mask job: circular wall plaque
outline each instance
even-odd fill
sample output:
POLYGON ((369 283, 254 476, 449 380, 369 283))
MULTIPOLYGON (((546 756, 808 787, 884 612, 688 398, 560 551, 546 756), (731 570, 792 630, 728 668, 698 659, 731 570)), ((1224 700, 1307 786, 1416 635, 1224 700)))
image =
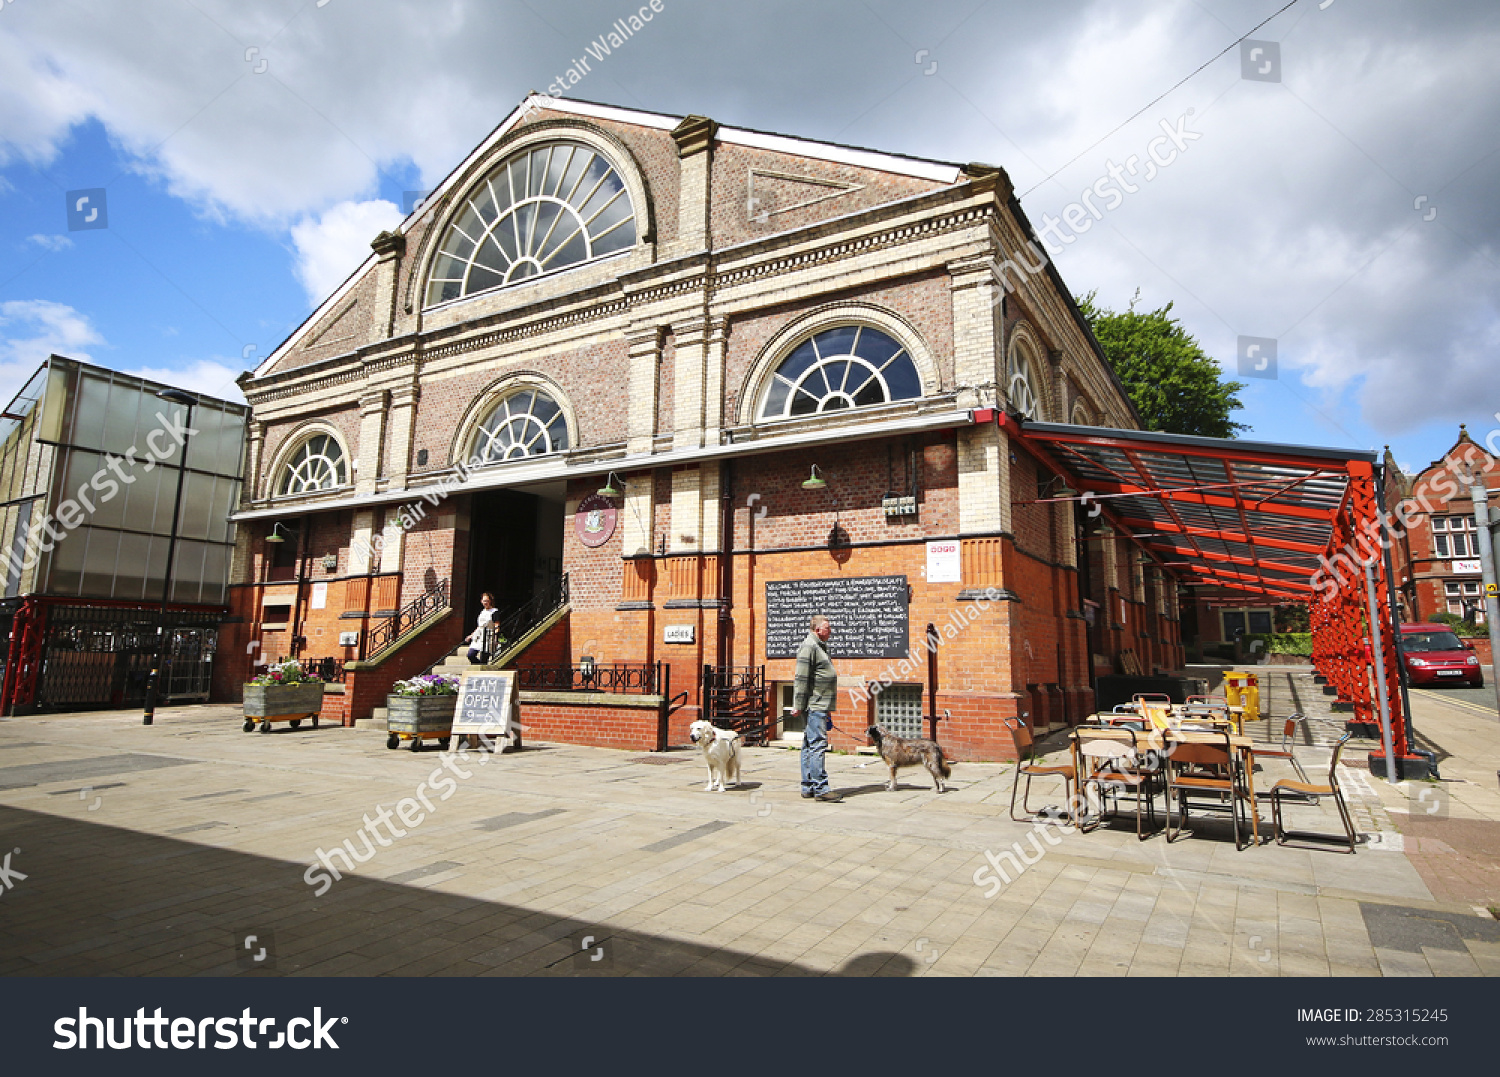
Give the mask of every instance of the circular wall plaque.
POLYGON ((575 514, 575 531, 581 543, 587 547, 599 547, 609 540, 613 534, 616 526, 617 510, 612 500, 596 493, 588 496, 581 501, 575 514))

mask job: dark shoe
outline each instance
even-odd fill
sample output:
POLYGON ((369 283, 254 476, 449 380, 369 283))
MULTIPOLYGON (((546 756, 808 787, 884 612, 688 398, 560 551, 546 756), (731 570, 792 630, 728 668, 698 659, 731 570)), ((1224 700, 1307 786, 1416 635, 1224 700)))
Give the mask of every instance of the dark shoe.
POLYGON ((837 803, 843 801, 843 795, 837 792, 829 791, 824 793, 816 795, 815 799, 822 802, 837 803))
POLYGON ((802 791, 800 795, 804 799, 814 799, 815 794, 806 791, 802 791))

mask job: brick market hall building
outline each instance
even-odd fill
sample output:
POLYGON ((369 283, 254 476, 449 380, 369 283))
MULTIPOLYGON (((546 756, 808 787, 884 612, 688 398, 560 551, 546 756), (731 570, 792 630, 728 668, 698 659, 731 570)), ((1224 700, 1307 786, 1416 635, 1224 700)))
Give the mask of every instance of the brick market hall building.
POLYGON ((944 715, 937 735, 958 758, 997 759, 1013 754, 1003 718, 1021 714, 1039 727, 1076 722, 1093 709, 1091 678, 1127 650, 1145 673, 1182 665, 1175 580, 1079 507, 1063 479, 1008 433, 1027 420, 1138 430, 1139 419, 1031 227, 1003 169, 920 159, 533 94, 394 231, 375 237, 371 258, 241 384, 252 409, 231 598, 216 674, 220 698, 233 698, 255 660, 283 655, 328 662, 344 679, 326 698, 324 717, 360 722, 381 705, 390 684, 447 658, 474 627, 481 592, 492 592, 503 616, 492 664, 518 670, 527 736, 640 750, 684 743, 686 726, 703 712, 793 734, 781 713, 808 613, 828 612, 842 688, 835 723, 859 733, 870 717, 915 734, 922 713, 944 715), (929 654, 936 668, 937 699, 927 697, 929 654))

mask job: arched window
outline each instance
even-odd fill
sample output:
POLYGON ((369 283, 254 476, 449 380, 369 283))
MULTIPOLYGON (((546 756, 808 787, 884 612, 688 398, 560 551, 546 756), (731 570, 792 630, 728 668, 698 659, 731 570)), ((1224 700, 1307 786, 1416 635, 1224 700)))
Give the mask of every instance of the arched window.
POLYGON ((1040 403, 1036 388, 1035 375, 1032 364, 1023 348, 1018 343, 1010 351, 1006 392, 1009 407, 1015 412, 1029 419, 1040 419, 1040 403))
POLYGON ((455 221, 450 225, 437 254, 427 290, 428 305, 499 287, 572 266, 633 246, 636 240, 635 219, 625 184, 614 165, 590 147, 574 142, 556 142, 523 150, 508 158, 470 190, 455 221))
POLYGON ((823 330, 802 341, 779 363, 765 392, 759 414, 761 419, 780 419, 882 404, 921 396, 922 386, 916 366, 902 344, 883 332, 868 326, 849 325, 823 330))
POLYGON ((566 450, 570 446, 566 418, 561 408, 549 395, 539 389, 527 388, 507 396, 493 408, 479 426, 473 452, 483 463, 493 463, 566 450))
POLYGON ((346 484, 348 471, 343 449, 335 438, 327 434, 317 434, 305 440, 284 465, 278 488, 278 496, 290 496, 337 488, 346 484))

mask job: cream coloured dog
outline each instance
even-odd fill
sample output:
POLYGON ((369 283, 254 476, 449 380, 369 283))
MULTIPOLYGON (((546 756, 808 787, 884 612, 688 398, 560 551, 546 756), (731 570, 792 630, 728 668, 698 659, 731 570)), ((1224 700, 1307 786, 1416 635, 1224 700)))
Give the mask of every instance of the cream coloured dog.
POLYGON ((737 732, 717 727, 707 720, 699 720, 692 723, 689 730, 691 741, 699 746, 709 773, 709 780, 704 791, 726 791, 726 780, 736 786, 740 785, 739 736, 737 732))

